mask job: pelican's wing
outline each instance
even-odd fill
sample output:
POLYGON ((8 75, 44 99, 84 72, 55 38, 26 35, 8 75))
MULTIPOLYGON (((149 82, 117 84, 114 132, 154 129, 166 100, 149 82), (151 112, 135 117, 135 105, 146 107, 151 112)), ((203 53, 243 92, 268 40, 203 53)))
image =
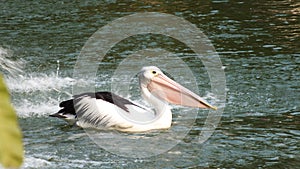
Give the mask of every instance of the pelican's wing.
POLYGON ((85 93, 78 95, 74 96, 74 105, 78 121, 77 122, 78 125, 85 128, 91 127, 92 128, 118 128, 123 129, 130 128, 136 123, 134 123, 137 119, 141 119, 153 118, 153 113, 152 113, 145 109, 141 106, 134 103, 128 100, 109 92, 99 92, 95 93, 85 93))
POLYGON ((132 102, 117 95, 110 92, 99 92, 95 93, 95 99, 100 99, 108 102, 117 106, 125 111, 129 113, 128 107, 126 106, 136 106, 142 108, 142 107, 132 102))

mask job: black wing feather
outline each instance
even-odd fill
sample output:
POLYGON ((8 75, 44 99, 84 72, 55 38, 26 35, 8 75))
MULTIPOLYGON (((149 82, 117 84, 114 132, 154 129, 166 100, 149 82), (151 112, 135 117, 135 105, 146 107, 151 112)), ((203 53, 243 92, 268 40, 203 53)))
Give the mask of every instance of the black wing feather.
POLYGON ((76 115, 74 107, 73 99, 69 99, 71 100, 67 100, 60 103, 59 106, 63 108, 63 109, 58 112, 63 112, 71 114, 76 115))
POLYGON ((77 102, 77 100, 76 99, 84 97, 88 97, 92 98, 101 99, 110 103, 114 104, 122 109, 127 112, 129 112, 128 107, 127 109, 126 105, 132 105, 137 106, 144 109, 144 108, 137 105, 132 102, 117 95, 110 92, 95 92, 97 93, 87 92, 89 93, 84 93, 77 95, 75 95, 73 99, 67 100, 60 103, 59 105, 62 109, 58 112, 54 114, 49 115, 49 116, 54 117, 65 118, 64 114, 71 114, 76 116, 76 112, 74 107, 74 98, 77 102))
POLYGON ((74 98, 85 96, 89 96, 89 97, 103 100, 108 102, 114 104, 122 109, 127 112, 129 112, 127 107, 125 106, 128 105, 132 105, 137 106, 141 108, 143 108, 139 106, 130 101, 119 96, 110 92, 97 92, 95 93, 85 93, 77 95, 74 96, 74 98))

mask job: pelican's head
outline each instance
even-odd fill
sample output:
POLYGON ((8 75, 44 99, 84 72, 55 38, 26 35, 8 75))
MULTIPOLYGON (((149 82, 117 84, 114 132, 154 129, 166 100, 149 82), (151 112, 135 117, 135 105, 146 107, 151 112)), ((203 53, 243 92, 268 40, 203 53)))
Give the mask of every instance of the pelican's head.
POLYGON ((143 67, 140 72, 139 75, 140 84, 145 87, 147 88, 148 84, 152 81, 151 80, 160 74, 164 74, 163 73, 160 69, 155 66, 146 66, 148 67, 143 67))
POLYGON ((142 68, 140 73, 139 74, 140 85, 142 89, 142 91, 149 93, 154 96, 160 100, 166 101, 170 103, 184 106, 193 107, 206 108, 210 108, 216 110, 217 108, 211 105, 199 96, 168 77, 158 68, 154 66, 147 66, 149 67, 144 67, 142 68))

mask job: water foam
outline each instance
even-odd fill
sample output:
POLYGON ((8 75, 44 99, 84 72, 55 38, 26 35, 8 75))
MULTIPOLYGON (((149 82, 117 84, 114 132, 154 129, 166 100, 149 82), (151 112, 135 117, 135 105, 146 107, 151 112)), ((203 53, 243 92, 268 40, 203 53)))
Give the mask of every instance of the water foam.
POLYGON ((12 101, 15 108, 18 116, 23 118, 35 116, 46 116, 59 110, 58 104, 59 106, 60 101, 71 98, 72 94, 71 94, 72 85, 76 82, 74 79, 67 77, 57 77, 54 73, 49 75, 42 73, 31 73, 33 74, 15 76, 13 77, 9 76, 4 78, 12 95, 12 101))
POLYGON ((46 91, 57 90, 59 91, 60 89, 72 86, 74 84, 75 80, 69 77, 58 77, 54 74, 46 75, 48 74, 38 74, 32 73, 34 74, 24 75, 20 75, 17 77, 6 77, 6 82, 10 91, 17 92, 25 92, 25 93, 37 91, 46 91))
POLYGON ((24 72, 24 65, 22 60, 12 60, 13 53, 11 50, 0 47, 0 69, 4 74, 4 78, 7 86, 11 94, 12 98, 12 102, 16 110, 18 116, 23 118, 35 116, 46 116, 50 114, 54 113, 59 110, 58 104, 62 101, 71 98, 72 94, 71 94, 72 87, 75 83, 85 85, 89 83, 89 82, 81 80, 75 80, 69 77, 59 77, 59 61, 57 61, 58 65, 56 72, 50 73, 50 74, 40 72, 38 73, 30 73, 24 72))
POLYGON ((3 73, 7 73, 11 75, 15 75, 21 72, 25 62, 22 60, 14 60, 16 61, 11 60, 12 55, 13 57, 13 52, 11 50, 7 49, 4 48, 0 46, 0 69, 3 73))
POLYGON ((19 117, 23 118, 34 117, 32 116, 36 117, 49 116, 47 115, 55 113, 59 110, 59 106, 60 101, 50 98, 51 100, 47 102, 42 102, 38 103, 38 102, 26 99, 24 99, 20 100, 20 103, 14 103, 14 106, 18 116, 19 117))
POLYGON ((14 106, 19 117, 46 116, 59 110, 59 102, 63 100, 68 99, 72 96, 71 92, 72 86, 76 83, 86 85, 88 82, 81 80, 75 80, 69 77, 59 77, 59 67, 57 71, 49 74, 43 73, 27 73, 22 71, 24 65, 20 64, 22 60, 13 60, 11 57, 13 56, 13 52, 8 49, 0 48, 0 70, 4 73, 4 78, 7 86, 11 94, 12 98, 12 102, 14 106))
POLYGON ((44 159, 33 157, 25 157, 24 162, 21 168, 44 168, 46 166, 50 166, 51 164, 50 162, 44 159))
POLYGON ((58 106, 61 101, 72 98, 72 86, 75 84, 86 85, 92 82, 80 80, 76 80, 72 78, 68 77, 57 77, 57 74, 53 73, 49 74, 41 73, 31 73, 26 75, 12 76, 6 76, 5 79, 7 86, 10 91, 12 95, 12 101, 15 108, 19 117, 23 117, 23 118, 35 116, 47 116, 59 110, 58 106))

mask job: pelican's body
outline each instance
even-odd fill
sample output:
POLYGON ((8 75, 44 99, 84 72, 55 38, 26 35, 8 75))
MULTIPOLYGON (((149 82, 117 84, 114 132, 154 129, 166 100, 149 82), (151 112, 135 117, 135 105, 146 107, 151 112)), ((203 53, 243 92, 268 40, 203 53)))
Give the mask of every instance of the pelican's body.
POLYGON ((156 129, 166 129, 171 126, 172 118, 172 113, 168 102, 185 106, 216 109, 194 93, 164 75, 161 70, 154 66, 144 67, 139 74, 139 79, 142 97, 154 108, 154 110, 146 108, 109 92, 85 93, 74 96, 74 99, 68 100, 60 103, 61 110, 57 113, 56 113, 49 116, 61 118, 73 125, 77 125, 84 128, 111 129, 128 132, 139 132, 156 129))

